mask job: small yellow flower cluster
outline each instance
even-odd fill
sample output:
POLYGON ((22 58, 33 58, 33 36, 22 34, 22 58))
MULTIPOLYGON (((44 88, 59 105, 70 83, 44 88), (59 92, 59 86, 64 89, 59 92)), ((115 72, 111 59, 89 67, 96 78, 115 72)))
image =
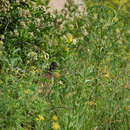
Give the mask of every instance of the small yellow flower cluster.
POLYGON ((69 33, 66 35, 66 42, 68 43, 72 43, 73 41, 73 35, 69 33))
POLYGON ((52 120, 57 121, 58 119, 59 118, 55 115, 53 115, 52 118, 52 120))
POLYGON ((54 130, 56 130, 60 129, 60 126, 58 122, 53 122, 52 127, 54 130))
POLYGON ((31 66, 33 67, 30 67, 30 71, 33 75, 34 74, 37 72, 37 68, 35 66, 31 66))
POLYGON ((35 71, 38 73, 40 73, 44 70, 40 69, 37 69, 35 71))
POLYGON ((67 52, 71 49, 67 47, 66 47, 63 49, 67 52))
POLYGON ((110 74, 108 72, 104 74, 104 76, 105 78, 109 78, 110 76, 110 74))
POLYGON ((52 129, 56 130, 60 129, 60 125, 58 121, 58 117, 55 115, 53 115, 52 118, 53 122, 52 125, 52 129))
POLYGON ((36 119, 38 121, 45 120, 45 118, 43 116, 39 115, 38 116, 36 119))
POLYGON ((90 101, 86 103, 90 105, 93 106, 97 105, 95 101, 90 101))

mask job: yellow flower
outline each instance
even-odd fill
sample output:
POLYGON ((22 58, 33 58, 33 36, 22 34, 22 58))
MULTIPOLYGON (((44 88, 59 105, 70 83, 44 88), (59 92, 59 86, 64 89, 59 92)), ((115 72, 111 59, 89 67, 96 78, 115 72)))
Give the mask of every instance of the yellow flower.
POLYGON ((52 128, 55 130, 61 129, 60 128, 60 126, 58 122, 53 122, 52 128))
POLYGON ((55 115, 53 115, 52 120, 57 121, 58 119, 59 118, 55 115))
POLYGON ((66 35, 66 42, 70 43, 73 42, 73 35, 69 33, 69 34, 66 35))
POLYGON ((93 104, 95 107, 96 103, 95 101, 90 101, 86 103, 90 105, 92 106, 93 104))
POLYGON ((43 116, 39 115, 38 116, 36 119, 37 120, 45 120, 45 118, 43 116))
POLYGON ((109 76, 111 75, 107 72, 108 73, 105 73, 104 77, 107 78, 111 77, 109 76))
POLYGON ((65 48, 63 49, 68 52, 68 51, 71 49, 67 47, 65 48))
POLYGON ((43 71, 40 69, 36 69, 36 73, 37 71, 39 73, 43 71))

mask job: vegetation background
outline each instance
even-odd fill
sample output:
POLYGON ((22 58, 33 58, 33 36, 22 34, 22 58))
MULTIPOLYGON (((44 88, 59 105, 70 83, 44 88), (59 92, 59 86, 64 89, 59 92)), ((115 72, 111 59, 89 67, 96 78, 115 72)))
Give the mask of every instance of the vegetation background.
POLYGON ((0 64, 0 128, 3 130, 56 130, 60 129, 63 130, 130 130, 130 48, 130 20, 129 9, 130 5, 128 0, 86 0, 87 10, 81 13, 77 6, 72 3, 67 3, 64 10, 62 12, 48 13, 48 1, 36 0, 0 0, 0 57, 1 55, 0 64), (57 63, 57 69, 50 73, 49 68, 52 62, 57 63), (51 77, 47 76, 51 73, 51 77))

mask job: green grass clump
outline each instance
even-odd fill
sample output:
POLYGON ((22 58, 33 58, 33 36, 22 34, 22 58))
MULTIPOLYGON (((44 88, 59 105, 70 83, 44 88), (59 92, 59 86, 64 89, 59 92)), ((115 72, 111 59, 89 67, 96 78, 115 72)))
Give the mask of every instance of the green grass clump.
POLYGON ((130 78, 130 36, 130 23, 128 14, 119 10, 118 11, 103 4, 99 4, 94 6, 89 7, 86 11, 81 13, 76 6, 66 5, 66 9, 59 13, 52 14, 48 12, 48 8, 40 2, 27 2, 8 1, 6 5, 3 0, 2 1, 2 7, 0 10, 0 72, 1 76, 0 81, 0 128, 3 130, 10 130, 14 129, 23 130, 49 130, 53 129, 70 130, 130 130, 130 78), (48 72, 51 62, 56 62, 58 67, 52 73, 48 72), (49 74, 54 75, 49 79, 49 74))

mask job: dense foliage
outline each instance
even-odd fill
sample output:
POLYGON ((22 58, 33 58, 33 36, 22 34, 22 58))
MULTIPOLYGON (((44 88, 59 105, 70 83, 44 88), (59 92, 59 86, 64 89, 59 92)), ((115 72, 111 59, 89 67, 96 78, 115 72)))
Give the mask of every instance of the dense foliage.
POLYGON ((124 11, 128 13, 130 12, 130 1, 128 0, 85 0, 85 1, 88 7, 89 6, 96 5, 97 4, 98 5, 100 3, 107 5, 107 6, 115 9, 124 11))
POLYGON ((88 6, 87 10, 81 12, 78 10, 76 5, 67 4, 65 9, 60 13, 51 13, 48 11, 47 2, 44 3, 40 0, 34 1, 16 0, 0 0, 1 4, 0 11, 0 75, 0 128, 7 130, 15 129, 22 130, 41 130, 49 130, 53 129, 72 130, 126 130, 130 129, 130 80, 129 82, 130 74, 130 36, 130 24, 128 12, 124 12, 119 9, 117 10, 106 5, 103 1, 93 6, 88 6), (50 64, 56 62, 58 67, 52 73, 51 71, 52 77, 48 77, 50 64))

